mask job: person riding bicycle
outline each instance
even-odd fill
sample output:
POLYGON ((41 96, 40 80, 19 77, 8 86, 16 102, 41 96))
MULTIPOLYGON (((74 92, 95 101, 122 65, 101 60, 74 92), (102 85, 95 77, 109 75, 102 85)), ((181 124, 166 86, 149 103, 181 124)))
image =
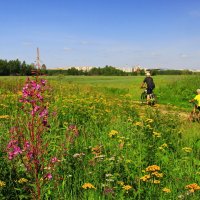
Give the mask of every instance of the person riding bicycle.
POLYGON ((198 89, 196 90, 197 94, 192 100, 189 100, 189 102, 195 102, 196 100, 197 104, 194 105, 194 112, 196 112, 196 110, 200 111, 200 89, 198 89))
POLYGON ((148 72, 147 71, 146 76, 142 83, 141 88, 143 88, 146 83, 147 89, 147 105, 150 100, 150 94, 154 93, 153 92, 154 87, 155 89, 155 84, 152 77, 151 76, 150 72, 148 72))

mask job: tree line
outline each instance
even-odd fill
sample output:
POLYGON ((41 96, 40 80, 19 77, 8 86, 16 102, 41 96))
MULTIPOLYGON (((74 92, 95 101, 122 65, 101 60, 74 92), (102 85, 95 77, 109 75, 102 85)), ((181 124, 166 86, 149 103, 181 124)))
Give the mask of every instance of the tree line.
MULTIPOLYGON (((23 76, 28 75, 28 76, 32 74, 33 70, 36 70, 36 68, 34 64, 28 64, 24 61, 22 62, 19 60, 18 59, 14 60, 8 60, 10 61, 0 59, 0 76, 7 76, 12 75, 16 76, 18 75, 23 76)), ((41 68, 44 74, 45 72, 46 74, 46 66, 43 64, 41 68)))
MULTIPOLYGON (((99 76, 130 76, 145 75, 145 71, 144 68, 134 72, 126 72, 122 70, 115 68, 116 67, 106 65, 105 67, 94 67, 87 71, 81 70, 79 70, 74 67, 72 67, 68 69, 47 69, 45 64, 44 63, 41 67, 41 73, 52 76, 55 75, 72 75, 99 76)), ((23 76, 28 75, 28 76, 32 75, 32 70, 36 70, 36 66, 33 64, 28 64, 24 61, 22 62, 17 59, 15 60, 11 60, 9 61, 0 59, 0 76, 18 75, 23 76)), ((153 76, 156 75, 181 75, 196 74, 200 74, 200 73, 189 71, 191 70, 167 70, 153 69, 149 69, 149 70, 153 76)))

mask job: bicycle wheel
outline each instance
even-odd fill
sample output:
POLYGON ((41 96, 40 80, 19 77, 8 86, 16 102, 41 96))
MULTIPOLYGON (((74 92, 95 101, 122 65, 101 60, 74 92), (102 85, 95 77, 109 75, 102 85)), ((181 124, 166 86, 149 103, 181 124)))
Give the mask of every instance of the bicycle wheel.
POLYGON ((144 103, 146 103, 147 96, 146 92, 143 92, 141 95, 141 101, 142 105, 144 103))
POLYGON ((157 96, 153 93, 151 94, 150 95, 150 100, 149 104, 153 106, 154 105, 157 103, 157 96))

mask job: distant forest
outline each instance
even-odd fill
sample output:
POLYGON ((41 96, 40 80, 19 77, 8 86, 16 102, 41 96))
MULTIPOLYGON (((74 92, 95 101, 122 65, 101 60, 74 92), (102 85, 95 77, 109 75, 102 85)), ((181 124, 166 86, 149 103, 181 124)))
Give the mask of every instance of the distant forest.
MULTIPOLYGON (((124 72, 123 70, 117 69, 114 67, 106 65, 105 67, 94 67, 91 69, 87 71, 79 70, 74 67, 67 69, 47 69, 45 64, 43 64, 40 69, 42 74, 45 74, 50 76, 57 75, 79 75, 92 76, 96 75, 109 76, 130 76, 145 75, 145 70, 143 69, 139 70, 135 72, 124 72)), ((36 68, 34 64, 28 64, 24 61, 22 62, 17 59, 15 60, 11 60, 9 61, 0 59, 0 76, 11 76, 9 75, 16 76, 21 76, 32 75, 32 72, 37 69, 36 68)), ((152 75, 179 75, 196 74, 200 74, 200 73, 189 71, 191 70, 167 70, 153 69, 148 70, 150 71, 152 75)))

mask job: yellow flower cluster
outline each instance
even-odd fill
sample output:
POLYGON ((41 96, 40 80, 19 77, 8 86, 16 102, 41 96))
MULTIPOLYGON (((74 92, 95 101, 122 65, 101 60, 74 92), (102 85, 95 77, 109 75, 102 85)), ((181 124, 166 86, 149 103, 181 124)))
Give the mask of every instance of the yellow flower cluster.
POLYGON ((0 187, 4 187, 6 184, 5 182, 0 180, 0 187))
POLYGON ((22 178, 18 180, 18 183, 24 183, 28 182, 28 180, 24 178, 22 178))
POLYGON ((153 172, 161 170, 160 169, 160 167, 156 165, 150 165, 152 166, 148 166, 146 169, 147 172, 153 172))
POLYGON ((147 174, 140 178, 140 180, 144 181, 145 182, 147 181, 155 184, 159 184, 160 182, 160 180, 156 180, 155 178, 159 178, 158 179, 163 177, 163 174, 162 173, 158 173, 158 172, 160 169, 160 167, 156 165, 150 165, 152 166, 148 166, 145 171, 148 172, 150 172, 150 174, 147 174))
POLYGON ((134 125, 142 127, 143 126, 142 122, 135 122, 134 125))
POLYGON ((127 191, 131 189, 133 187, 129 185, 124 185, 122 188, 127 191))
POLYGON ((198 184, 194 183, 192 184, 190 184, 185 187, 187 190, 188 188, 190 192, 195 192, 196 190, 200 190, 200 186, 198 184))
POLYGON ((157 138, 161 137, 161 133, 160 133, 153 131, 153 137, 157 137, 157 138))
POLYGON ((165 187, 165 188, 162 189, 162 191, 166 193, 170 193, 172 191, 170 189, 165 187))
POLYGON ((168 148, 168 145, 165 143, 163 144, 158 148, 161 150, 165 150, 163 149, 168 148))
POLYGON ((163 176, 163 174, 161 173, 159 173, 156 171, 152 173, 152 175, 158 178, 162 178, 163 176))
POLYGON ((150 174, 146 174, 148 175, 144 175, 144 176, 139 179, 143 181, 144 181, 144 182, 150 179, 151 178, 150 174))
POLYGON ((8 119, 9 117, 9 115, 0 115, 0 119, 8 119))
POLYGON ((182 147, 182 150, 188 153, 192 152, 192 148, 188 147, 184 147, 183 149, 182 147))
POLYGON ((119 132, 115 130, 111 130, 109 134, 109 137, 112 137, 118 134, 119 134, 119 132))
POLYGON ((83 189, 97 189, 90 183, 84 183, 82 186, 83 189))

